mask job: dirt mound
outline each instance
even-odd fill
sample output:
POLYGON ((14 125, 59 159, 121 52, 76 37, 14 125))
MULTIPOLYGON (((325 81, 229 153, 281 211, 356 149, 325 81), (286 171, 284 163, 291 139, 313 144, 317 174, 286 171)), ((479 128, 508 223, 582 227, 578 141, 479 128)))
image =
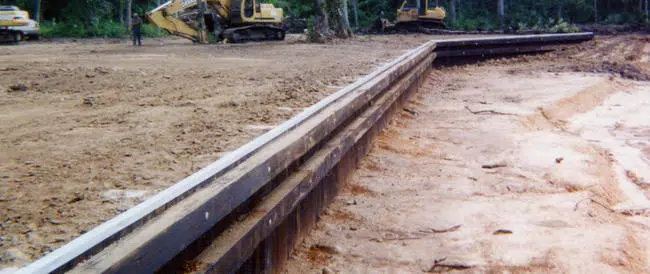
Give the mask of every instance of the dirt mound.
POLYGON ((568 69, 578 72, 607 73, 616 74, 623 78, 640 81, 650 81, 650 74, 642 69, 632 64, 628 63, 621 64, 619 63, 606 61, 601 63, 581 64, 572 65, 568 67, 568 69))
POLYGON ((597 36, 594 40, 575 45, 561 47, 554 51, 543 54, 518 56, 493 59, 482 62, 477 66, 506 65, 517 65, 511 70, 515 71, 524 66, 528 71, 532 67, 550 72, 577 72, 606 73, 637 81, 650 81, 650 65, 649 61, 650 53, 650 35, 632 34, 634 35, 608 36, 597 36))

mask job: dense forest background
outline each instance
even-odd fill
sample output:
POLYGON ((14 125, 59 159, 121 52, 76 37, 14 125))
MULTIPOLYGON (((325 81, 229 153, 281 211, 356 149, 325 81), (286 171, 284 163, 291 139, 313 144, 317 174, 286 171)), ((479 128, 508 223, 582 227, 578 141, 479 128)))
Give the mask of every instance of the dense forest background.
MULTIPOLYGON (((477 29, 538 28, 562 22, 574 24, 634 24, 647 22, 648 0, 428 0, 431 6, 440 5, 447 10, 446 24, 452 28, 471 30, 477 29)), ((41 21, 41 30, 44 36, 109 37, 125 36, 129 7, 132 12, 142 14, 163 2, 159 0, 0 0, 0 4, 12 4, 30 12, 31 16, 41 21)), ((286 14, 299 18, 306 18, 313 24, 315 18, 330 16, 334 13, 345 14, 352 29, 369 27, 381 12, 389 19, 394 19, 395 12, 403 0, 261 0, 265 2, 270 2, 285 9, 286 14), (319 9, 328 10, 319 14, 319 9), (341 7, 346 10, 341 13, 341 7)), ((163 35, 160 31, 148 25, 143 30, 145 35, 152 36, 163 35)))

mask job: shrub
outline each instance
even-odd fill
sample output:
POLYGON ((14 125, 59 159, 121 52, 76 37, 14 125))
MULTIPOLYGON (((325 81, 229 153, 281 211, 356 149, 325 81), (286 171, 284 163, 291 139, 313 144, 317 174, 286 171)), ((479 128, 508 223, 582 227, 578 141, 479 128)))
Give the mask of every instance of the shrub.
POLYGON ((642 21, 642 15, 638 14, 626 13, 615 13, 613 14, 609 14, 606 18, 603 23, 608 24, 624 24, 637 23, 642 21))
POLYGON ((567 22, 561 20, 556 24, 554 25, 549 28, 548 29, 549 32, 558 33, 571 33, 578 32, 579 30, 576 26, 572 24, 568 24, 567 22))
POLYGON ((126 36, 126 29, 123 25, 118 22, 108 21, 110 22, 104 22, 97 24, 97 26, 89 30, 87 36, 92 37, 115 38, 121 38, 126 36))
MULTIPOLYGON (((130 35, 124 25, 118 22, 108 21, 97 23, 95 27, 88 27, 79 22, 42 22, 40 26, 40 32, 42 37, 50 38, 57 37, 84 38, 100 37, 105 38, 125 38, 130 35)), ((145 24, 141 28, 143 36, 148 37, 160 37, 168 35, 165 31, 159 29, 153 25, 145 24)))
POLYGON ((161 37, 168 36, 168 33, 165 31, 160 29, 153 25, 149 24, 143 24, 141 28, 142 34, 143 36, 148 37, 161 37))
POLYGON ((455 24, 451 25, 453 29, 457 29, 469 31, 474 31, 478 30, 481 31, 486 30, 490 30, 492 26, 491 22, 486 18, 480 17, 473 19, 463 19, 457 20, 455 24))
POLYGON ((71 37, 78 38, 87 36, 87 32, 85 26, 78 22, 63 22, 59 23, 51 22, 43 22, 40 26, 40 30, 41 36, 49 38, 54 37, 71 37))

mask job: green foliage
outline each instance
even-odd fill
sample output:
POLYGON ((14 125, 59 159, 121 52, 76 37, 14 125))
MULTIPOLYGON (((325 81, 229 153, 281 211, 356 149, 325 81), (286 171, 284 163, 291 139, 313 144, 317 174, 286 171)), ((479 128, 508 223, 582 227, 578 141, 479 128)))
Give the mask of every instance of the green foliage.
POLYGON ((92 28, 88 29, 87 36, 94 37, 117 38, 124 37, 126 33, 126 30, 124 26, 118 22, 109 21, 105 22, 98 23, 92 28))
MULTIPOLYGON (((573 23, 589 24, 594 22, 594 0, 505 0, 506 8, 505 26, 501 26, 496 13, 498 0, 479 1, 471 0, 457 0, 457 20, 453 25, 451 19, 451 0, 428 0, 430 9, 437 3, 447 10, 446 24, 452 29, 473 30, 489 30, 502 28, 517 30, 531 29, 545 31, 569 32, 575 30, 573 23)), ((125 37, 129 36, 119 19, 126 21, 126 0, 41 0, 41 12, 42 16, 41 29, 44 37, 125 37), (54 18, 59 24, 52 24, 54 18)), ((596 0, 598 11, 598 22, 606 24, 618 24, 639 23, 643 21, 643 12, 638 9, 638 0, 613 1, 605 0, 596 0)), ((360 28, 368 27, 381 15, 392 22, 403 0, 358 0, 358 13, 360 28)), ((284 9, 285 15, 297 18, 311 18, 314 14, 315 0, 261 0, 261 2, 273 4, 284 9)), ((133 11, 142 14, 155 7, 157 2, 163 3, 167 0, 133 0, 133 11)), ((30 12, 33 18, 36 0, 0 0, 0 4, 12 4, 30 12)), ((163 36, 167 33, 149 25, 142 25, 143 35, 151 37, 163 36)), ((351 0, 347 0, 351 24, 353 13, 351 0)))
POLYGON ((168 36, 168 33, 152 25, 148 24, 143 24, 141 28, 142 35, 146 37, 161 37, 168 36))
POLYGON ((642 15, 638 14, 624 13, 616 13, 612 14, 609 14, 606 18, 603 23, 608 24, 622 24, 639 23, 643 21, 643 19, 642 15))
MULTIPOLYGON (((397 9, 401 6, 402 1, 396 0, 358 0, 359 23, 361 27, 371 26, 380 15, 380 14, 384 14, 381 17, 385 18, 392 21, 395 20, 396 14, 397 9)), ((351 15, 354 13, 350 12, 349 14, 351 15)), ((349 3, 352 0, 348 0, 349 3)))
POLYGON ((42 22, 40 25, 40 33, 42 37, 50 38, 55 37, 73 37, 78 38, 87 36, 87 32, 85 26, 79 22, 64 22, 60 23, 42 22))
MULTIPOLYGON (((87 27, 83 24, 79 22, 62 22, 58 23, 46 22, 41 23, 40 28, 41 36, 47 38, 61 37, 82 38, 94 37, 101 38, 125 38, 130 35, 125 26, 117 22, 109 21, 99 23, 94 27, 87 27)), ((143 24, 141 30, 144 37, 159 37, 166 36, 167 33, 149 24, 143 24)))
POLYGON ((562 20, 560 20, 555 24, 553 25, 548 28, 548 31, 554 33, 570 33, 579 32, 579 29, 574 25, 568 23, 562 20))
POLYGON ((263 1, 263 2, 272 4, 276 7, 283 8, 285 16, 291 16, 297 18, 307 18, 313 15, 314 0, 271 0, 267 1, 263 1))
POLYGON ((487 18, 478 18, 474 19, 460 19, 454 24, 450 25, 451 29, 456 29, 470 31, 481 30, 479 31, 488 30, 492 30, 493 26, 497 24, 496 22, 492 22, 487 18))
POLYGON ((314 42, 322 42, 322 38, 319 34, 318 32, 314 31, 313 24, 313 20, 310 20, 310 24, 308 24, 307 35, 307 41, 314 42))

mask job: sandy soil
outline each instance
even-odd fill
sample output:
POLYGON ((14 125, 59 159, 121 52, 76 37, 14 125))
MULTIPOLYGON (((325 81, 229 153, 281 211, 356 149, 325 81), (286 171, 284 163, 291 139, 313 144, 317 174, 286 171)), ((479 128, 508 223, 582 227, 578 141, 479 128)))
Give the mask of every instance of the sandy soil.
MULTIPOLYGON (((284 42, 199 46, 176 39, 148 40, 143 48, 133 49, 125 42, 93 40, 26 44, 0 47, 0 118, 0 266, 18 266, 39 257, 181 179, 271 128, 327 95, 403 52, 434 37, 422 35, 360 37, 356 40, 327 44, 303 44, 291 38, 284 42)), ((515 59, 490 61, 484 65, 509 65, 511 75, 523 68, 526 73, 576 71, 612 73, 633 79, 647 76, 648 37, 634 36, 605 37, 559 53, 515 59)), ((642 178, 642 172, 635 169, 625 176, 642 178)), ((451 88, 460 84, 450 81, 451 88)))
POLYGON ((374 144, 371 151, 345 185, 343 192, 325 212, 317 227, 298 248, 287 265, 286 273, 406 273, 460 271, 475 273, 644 273, 650 268, 650 180, 650 82, 627 79, 647 76, 649 45, 645 42, 636 43, 628 37, 614 37, 600 40, 559 53, 492 61, 476 65, 443 68, 433 71, 423 87, 374 144), (636 72, 626 74, 620 67, 636 72), (603 69, 610 73, 590 73, 603 69), (632 41, 621 45, 614 41, 632 41), (604 61, 617 64, 609 67, 604 61))
POLYGON ((0 159, 0 265, 19 265, 41 256, 102 222, 183 178, 283 121, 322 98, 410 48, 431 38, 425 35, 368 37, 332 44, 308 44, 297 42, 294 36, 283 42, 198 46, 179 39, 147 40, 143 48, 132 48, 125 42, 95 40, 35 43, 0 47, 0 159))

